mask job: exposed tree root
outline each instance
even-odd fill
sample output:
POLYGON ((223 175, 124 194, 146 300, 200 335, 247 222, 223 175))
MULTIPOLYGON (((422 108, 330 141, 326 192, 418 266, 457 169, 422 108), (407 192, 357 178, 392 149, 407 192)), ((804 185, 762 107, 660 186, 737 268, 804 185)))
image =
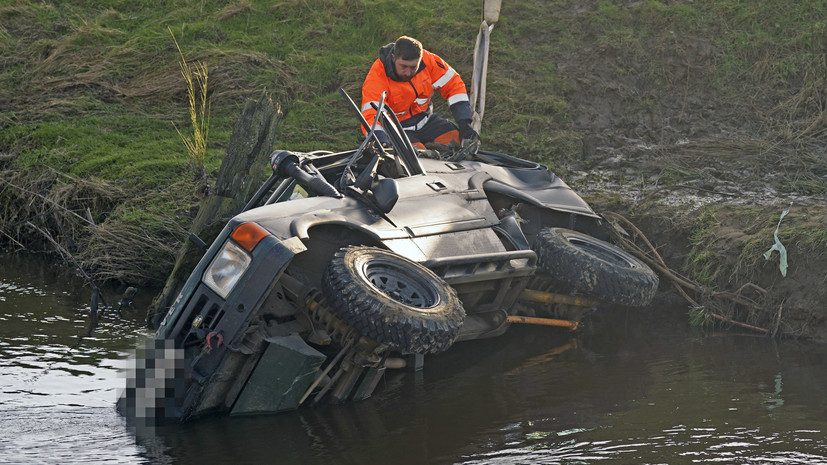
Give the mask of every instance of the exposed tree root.
POLYGON ((743 295, 744 291, 751 289, 763 295, 767 293, 763 288, 752 283, 747 283, 734 292, 713 291, 672 270, 665 262, 656 249, 641 231, 631 221, 619 214, 612 212, 607 212, 602 215, 609 220, 610 230, 615 240, 626 250, 645 262, 659 273, 662 278, 668 279, 675 289, 692 307, 704 311, 710 318, 732 325, 773 336, 779 335, 780 317, 780 307, 774 330, 770 330, 746 323, 734 320, 711 310, 708 305, 703 305, 697 300, 704 300, 710 298, 724 300, 767 315, 769 311, 753 300, 743 295), (641 248, 635 243, 636 239, 643 243, 647 249, 641 248), (631 236, 626 230, 632 231, 631 236))

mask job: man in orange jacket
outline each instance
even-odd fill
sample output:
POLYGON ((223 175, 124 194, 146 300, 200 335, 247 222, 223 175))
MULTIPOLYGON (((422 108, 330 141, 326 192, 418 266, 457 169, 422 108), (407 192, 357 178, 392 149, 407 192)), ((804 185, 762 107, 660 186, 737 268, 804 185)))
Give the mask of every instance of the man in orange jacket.
MULTIPOLYGON (((362 104, 361 111, 369 125, 373 124, 377 111, 370 103, 379 104, 383 92, 387 92, 385 99, 386 106, 395 113, 412 143, 419 148, 425 148, 424 143, 435 142, 448 145, 451 141, 460 144, 480 138, 471 127, 472 114, 466 87, 459 74, 437 55, 424 49, 419 41, 411 37, 404 36, 380 48, 378 56, 368 73, 362 88, 362 104), (433 112, 432 96, 437 89, 447 101, 457 125, 442 118, 433 112)), ((377 125, 377 137, 386 146, 389 139, 381 126, 377 125)))

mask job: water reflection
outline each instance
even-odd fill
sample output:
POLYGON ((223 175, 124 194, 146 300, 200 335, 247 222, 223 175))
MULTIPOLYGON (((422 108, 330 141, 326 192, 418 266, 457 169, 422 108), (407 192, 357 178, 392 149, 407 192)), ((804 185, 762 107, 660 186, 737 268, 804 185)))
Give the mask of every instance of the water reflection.
POLYGON ((396 371, 385 377, 377 394, 367 401, 339 406, 327 406, 274 416, 215 418, 192 424, 133 430, 113 410, 114 399, 125 381, 119 376, 129 350, 146 334, 137 315, 132 318, 104 318, 93 336, 76 345, 89 307, 89 289, 70 276, 3 255, 0 268, 0 463, 150 463, 317 464, 380 463, 396 464, 639 463, 770 463, 813 464, 827 461, 826 347, 726 333, 700 333, 687 328, 682 310, 649 313, 610 311, 576 336, 547 328, 516 326, 501 338, 463 343, 444 354, 428 358, 423 372, 396 371))
MULTIPOLYGON (((561 428, 558 420, 543 422, 524 420, 506 426, 500 442, 468 455, 464 463, 588 463, 593 461, 623 463, 823 463, 827 454, 825 409, 827 405, 822 394, 827 376, 823 368, 825 348, 790 343, 776 344, 763 339, 728 334, 719 336, 675 340, 672 347, 655 344, 647 351, 634 351, 644 362, 643 371, 634 376, 645 381, 646 389, 636 392, 628 390, 624 399, 607 409, 594 423, 583 421, 579 427, 561 428)), ((615 376, 608 376, 602 386, 605 391, 616 389, 615 376)), ((596 404, 591 401, 588 410, 593 411, 596 404)), ((628 344, 618 346, 622 351, 628 344)))
POLYGON ((94 335, 79 345, 79 335, 85 327, 89 306, 89 289, 70 273, 51 270, 37 256, 19 255, 3 255, 0 261, 0 432, 0 463, 92 463, 123 462, 131 455, 137 464, 141 453, 133 438, 123 430, 122 421, 111 411, 115 395, 122 382, 117 373, 123 365, 127 347, 138 337, 145 333, 138 319, 104 319, 94 335))

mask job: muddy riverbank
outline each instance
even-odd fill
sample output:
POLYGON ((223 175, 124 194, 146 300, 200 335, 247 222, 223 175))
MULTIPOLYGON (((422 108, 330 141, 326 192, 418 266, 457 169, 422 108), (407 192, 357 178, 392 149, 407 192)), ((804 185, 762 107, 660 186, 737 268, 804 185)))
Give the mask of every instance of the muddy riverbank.
POLYGON ((682 301, 687 305, 689 319, 695 323, 719 325, 760 334, 802 338, 827 343, 827 310, 823 303, 827 297, 827 230, 827 197, 820 195, 803 195, 781 191, 771 178, 749 174, 749 160, 728 161, 722 170, 714 152, 710 152, 693 168, 704 171, 705 177, 681 180, 667 184, 662 182, 663 169, 654 167, 663 156, 660 150, 642 152, 638 148, 627 151, 617 150, 619 156, 602 160, 590 171, 573 173, 572 182, 599 212, 619 212, 637 226, 666 264, 673 270, 703 287, 703 291, 693 293, 694 303, 668 284, 660 286, 663 296, 682 301), (732 294, 735 298, 715 298, 716 293, 732 294), (772 249, 777 241, 783 247, 784 257, 778 248, 772 249), (725 321, 714 316, 722 316, 733 321, 725 321))

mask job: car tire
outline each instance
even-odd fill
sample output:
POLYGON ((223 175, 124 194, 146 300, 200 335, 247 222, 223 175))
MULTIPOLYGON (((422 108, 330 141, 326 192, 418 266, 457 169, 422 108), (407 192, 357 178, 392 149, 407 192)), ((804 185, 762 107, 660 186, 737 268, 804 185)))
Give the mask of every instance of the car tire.
POLYGON ((659 281, 657 275, 644 263, 617 246, 576 231, 562 228, 544 228, 537 235, 533 247, 538 256, 538 263, 542 270, 549 274, 551 279, 567 286, 569 290, 606 302, 633 307, 642 307, 648 305, 656 294, 659 281))
POLYGON ((364 246, 352 246, 340 249, 335 253, 325 270, 322 282, 322 290, 334 314, 362 335, 382 344, 387 344, 404 353, 434 354, 444 351, 454 343, 466 315, 455 290, 430 270, 419 264, 384 249, 364 246))

